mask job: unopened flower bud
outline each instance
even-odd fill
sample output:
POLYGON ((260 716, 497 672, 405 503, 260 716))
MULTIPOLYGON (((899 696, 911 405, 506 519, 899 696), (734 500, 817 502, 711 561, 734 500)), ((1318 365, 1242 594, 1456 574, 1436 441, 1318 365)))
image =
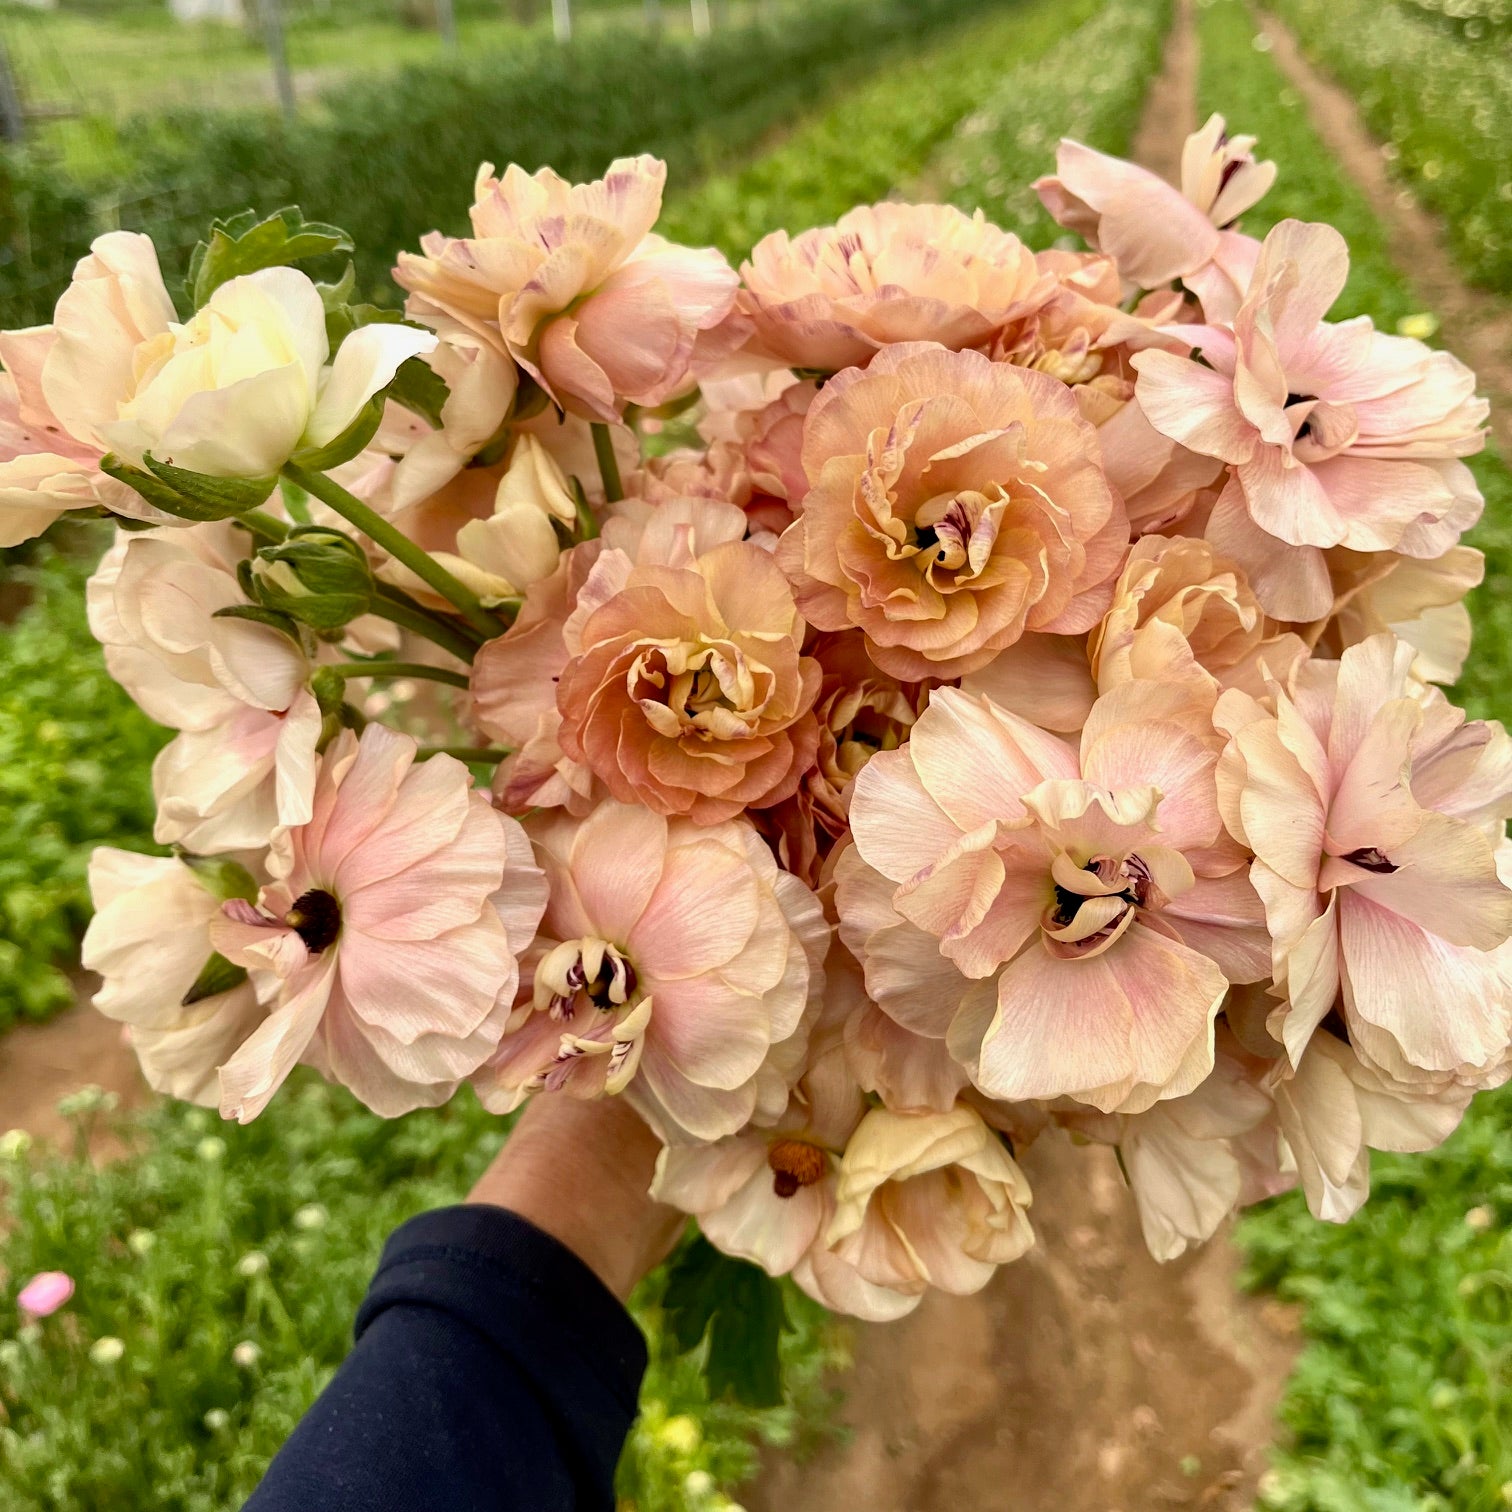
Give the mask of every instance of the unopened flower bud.
POLYGON ((295 1227, 307 1231, 323 1228, 327 1222, 328 1214, 321 1204, 309 1204, 297 1210, 293 1217, 295 1227))
POLYGON ((0 1160, 17 1160, 31 1148, 32 1138, 25 1130, 13 1128, 0 1135, 0 1160))
POLYGON ((119 1362, 125 1354, 125 1343, 119 1337, 105 1336, 96 1340, 90 1347, 89 1360, 97 1366, 111 1366, 119 1362))
POLYGON ((233 1364, 242 1369, 251 1369, 257 1364, 260 1357, 260 1350, 256 1343, 249 1341, 242 1341, 233 1348, 232 1355, 233 1364))
POLYGON ((283 542, 261 548, 252 562, 251 575, 253 592, 263 607, 287 614, 319 631, 337 631, 368 611, 373 591, 373 575, 363 548, 345 532, 321 526, 297 526, 283 542))

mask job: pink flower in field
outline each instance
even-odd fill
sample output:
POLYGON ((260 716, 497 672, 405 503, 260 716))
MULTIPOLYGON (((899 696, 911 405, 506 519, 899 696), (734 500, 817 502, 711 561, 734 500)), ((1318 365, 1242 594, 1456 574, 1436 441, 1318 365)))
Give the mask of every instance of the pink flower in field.
POLYGON ((863 630, 872 659, 885 671, 905 681, 957 677, 984 665, 1027 631, 1082 633, 1099 619, 1128 542, 1124 512, 1102 473, 1096 434, 1064 384, 1043 374, 932 346, 906 345, 888 348, 864 371, 843 372, 823 387, 805 419, 803 464, 811 485, 798 519, 777 548, 804 615, 818 630, 863 630))
POLYGON ((1482 448, 1487 403, 1475 396, 1475 376, 1458 359, 1406 338, 1377 333, 1368 317, 1330 325, 1323 318, 1346 282, 1348 255, 1344 239, 1330 227, 1285 220, 1266 237, 1250 286, 1231 327, 1185 327, 1202 363, 1153 349, 1134 356, 1138 402, 1155 429, 1189 449, 1227 463, 1235 474, 1212 511, 1206 533, 1220 551, 1243 567, 1268 614, 1299 623, 1327 616, 1333 599, 1324 549, 1339 546, 1362 552, 1393 551, 1419 558, 1439 558, 1478 517, 1483 500, 1461 458, 1482 448))
POLYGON ((744 819, 704 828, 606 799, 584 820, 546 811, 531 817, 527 827, 549 884, 549 901, 531 957, 532 975, 496 1051, 473 1080, 487 1107, 505 1112, 537 1090, 564 1091, 581 1098, 623 1091, 664 1138, 715 1140, 738 1130, 756 1110, 763 1066, 795 1034, 822 992, 830 931, 816 898, 799 880, 778 869, 768 850, 744 819))
POLYGON ((702 366, 737 347, 745 328, 727 322, 735 300, 738 277, 716 250, 678 247, 650 231, 660 213, 666 164, 646 156, 616 160, 602 179, 574 186, 546 167, 532 175, 512 164, 499 179, 487 163, 477 173, 471 237, 424 236, 421 255, 401 253, 394 277, 409 292, 408 313, 450 339, 469 332, 508 354, 539 383, 558 406, 596 421, 616 422, 627 403, 655 407, 691 389, 702 366))
POLYGON ((72 1298, 76 1284, 66 1272, 50 1271, 33 1276, 17 1295, 17 1307, 24 1315, 32 1319, 45 1318, 56 1312, 72 1298))
POLYGON ((1310 661, 1299 670, 1290 689, 1274 693, 1274 712, 1237 691, 1223 695, 1217 715, 1232 737, 1218 774, 1227 828, 1255 853, 1251 877, 1264 903, 1273 944, 1275 978, 1286 999, 1270 1015, 1270 1029, 1297 1067, 1314 1032, 1336 1008, 1342 1013, 1352 1051, 1365 1066, 1405 1085, 1480 1085, 1502 1076, 1512 1030, 1505 947, 1512 936, 1512 891, 1498 874, 1497 846, 1512 805, 1512 743, 1499 725, 1468 721, 1436 691, 1412 683, 1413 648, 1383 633, 1346 650, 1339 662, 1310 661))
POLYGON ((519 980, 518 958, 533 934, 544 904, 545 885, 522 830, 471 789, 467 768, 445 755, 415 764, 416 744, 411 738, 370 723, 359 739, 344 731, 323 755, 310 823, 276 831, 267 864, 271 877, 256 905, 234 900, 211 925, 211 942, 229 961, 279 978, 271 1015, 220 1067, 222 1114, 246 1122, 257 1116, 296 1063, 303 1059, 385 1116, 440 1103, 492 1053, 508 1019, 519 980))
POLYGON ((1182 155, 1180 191, 1150 171, 1096 151, 1070 139, 1061 141, 1057 154, 1057 175, 1040 179, 1034 186, 1047 210, 1062 225, 1082 235, 1091 246, 1114 257, 1124 280, 1147 290, 1199 273, 1221 255, 1227 228, 1264 195, 1276 177, 1276 165, 1253 160, 1254 137, 1228 137, 1222 116, 1214 115, 1187 140, 1182 155))
POLYGON ((898 343, 935 342, 953 350, 980 346, 1043 303, 1054 292, 1055 280, 1041 271, 1033 254, 1016 236, 949 206, 885 203, 852 209, 835 226, 812 229, 794 237, 780 230, 762 238, 741 270, 744 285, 738 307, 754 327, 747 350, 792 368, 827 374, 868 363, 879 350, 898 343))
POLYGON ((97 847, 89 860, 89 883, 95 911, 82 943, 82 965, 104 978, 92 1002, 101 1013, 123 1024, 147 1082, 155 1091, 211 1107, 219 1102, 217 1069, 268 1015, 257 990, 272 984, 266 975, 232 984, 204 982, 202 975, 213 954, 209 927, 220 914, 221 900, 194 869, 178 859, 97 847))
POLYGON ((217 615, 219 609, 246 604, 234 570, 246 547, 245 533, 229 522, 121 534, 90 580, 87 597, 91 630, 104 645, 107 668, 152 718, 181 732, 153 762, 153 786, 159 804, 154 838, 206 854, 262 847, 275 825, 301 825, 309 820, 322 715, 308 684, 314 667, 294 640, 268 625, 217 615))
POLYGON ((1261 904, 1245 874, 1245 854, 1223 833, 1213 774, 1223 742, 1211 726, 1212 690, 1133 681, 1098 698, 1080 735, 1080 751, 987 700, 948 688, 936 690, 905 747, 873 757, 858 777, 850 814, 855 847, 842 855, 836 873, 841 936, 863 963, 869 996, 904 1027, 946 1044, 983 1093, 1008 1102, 1070 1097, 1106 1112, 1136 1112, 1194 1089, 1213 1067, 1213 1023, 1230 981, 1253 981, 1269 975, 1269 946, 1261 904))

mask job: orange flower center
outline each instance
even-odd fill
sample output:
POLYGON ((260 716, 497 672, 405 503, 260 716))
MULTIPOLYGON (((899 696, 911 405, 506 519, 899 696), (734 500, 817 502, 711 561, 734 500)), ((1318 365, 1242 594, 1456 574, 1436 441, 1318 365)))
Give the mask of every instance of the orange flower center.
POLYGON ((822 1179, 827 1168, 827 1158, 823 1150, 806 1142, 790 1139, 778 1139, 768 1147, 767 1163, 773 1174, 773 1188, 776 1195, 784 1199, 792 1197, 801 1188, 814 1185, 822 1179))

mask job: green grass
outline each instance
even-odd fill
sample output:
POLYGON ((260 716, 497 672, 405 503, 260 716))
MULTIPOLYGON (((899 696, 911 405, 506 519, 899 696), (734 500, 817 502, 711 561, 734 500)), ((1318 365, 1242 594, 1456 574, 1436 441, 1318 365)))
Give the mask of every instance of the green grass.
MULTIPOLYGON (((1433 1156, 1374 1158, 1372 1199, 1351 1223, 1338 1228, 1314 1222, 1296 1195, 1269 1205, 1244 1220, 1238 1232, 1249 1255, 1249 1280, 1303 1304, 1307 1344, 1281 1410, 1291 1442, 1277 1453, 1262 1505, 1283 1512, 1486 1512, 1512 1505, 1512 1408, 1505 1391, 1512 1305, 1512 1097, 1502 1092, 1479 1098, 1458 1134, 1433 1156)), ((1237 0, 1217 0, 1200 11, 1202 111, 1222 110, 1234 131, 1259 131, 1261 151, 1280 165, 1278 185, 1244 223, 1256 235, 1285 215, 1331 221, 1350 241, 1354 266, 1338 314, 1371 313, 1386 328, 1420 308, 1363 196, 1326 152, 1273 62, 1253 47, 1254 24, 1237 0)), ((1457 695, 1479 716, 1512 714, 1512 651, 1507 617, 1512 480, 1499 460, 1485 455, 1474 464, 1488 500, 1486 519, 1471 539, 1489 553, 1491 581, 1471 601, 1478 628, 1476 649, 1457 695)))
POLYGON ((1173 13, 1170 0, 1109 0, 1101 6, 1066 0, 1060 6, 1037 14, 1035 38, 1023 63, 1006 73, 996 88, 961 125, 933 173, 946 197, 965 210, 983 209, 990 220, 1016 232, 1034 247, 1048 246, 1064 235, 1042 208, 1030 185, 1037 177, 1052 171, 1058 139, 1070 135, 1115 155, 1127 152, 1150 80, 1159 70, 1162 45, 1173 13))
MULTIPOLYGON (((1295 30, 1306 53, 1341 82, 1357 100, 1367 122, 1392 155, 1394 172, 1430 207, 1443 217, 1451 246, 1469 277, 1489 288, 1512 294, 1512 156, 1508 135, 1512 121, 1512 55, 1507 30, 1483 32, 1474 39, 1449 29, 1431 16, 1377 0, 1272 0, 1272 9, 1295 30)), ((1492 8, 1478 1, 1468 7, 1469 19, 1485 21, 1492 8)))
POLYGON ((0 631, 0 894, 0 1032, 19 1018, 43 1018, 73 1000, 66 972, 91 907, 85 873, 90 850, 99 842, 149 849, 154 809, 147 768, 167 734, 147 720, 105 670, 102 653, 86 626, 83 594, 85 578, 110 532, 105 525, 59 531, 66 553, 44 544, 25 554, 0 553, 0 584, 32 584, 36 597, 16 623, 0 631))
MULTIPOLYGON (((386 1235, 409 1215, 460 1198, 501 1143, 507 1126, 466 1095, 445 1108, 387 1122, 365 1112, 346 1093, 301 1074, 265 1117, 249 1126, 223 1125, 203 1110, 162 1103, 126 1124, 131 1156, 98 1167, 80 1154, 0 1158, 0 1183, 10 1187, 0 1222, 0 1503, 8 1512, 125 1512, 150 1507, 169 1512, 233 1512, 347 1351, 353 1317, 386 1235), (40 1325, 16 1327, 15 1295, 32 1273, 66 1270, 78 1284, 73 1302, 40 1325), (121 1340, 125 1350, 115 1364, 97 1364, 90 1347, 105 1337, 121 1340), (232 1352, 243 1342, 256 1346, 256 1363, 238 1363, 232 1352)), ((789 1401, 783 1408, 755 1411, 708 1400, 696 1357, 673 1355, 660 1327, 660 1273, 647 1281, 632 1306, 653 1351, 637 1424, 620 1467, 621 1495, 646 1512, 715 1512, 755 1467, 758 1441, 798 1451, 824 1433, 832 1398, 820 1375, 844 1361, 844 1336, 819 1308, 788 1287, 792 1331, 783 1342, 789 1401)), ((96 1114, 86 1093, 77 1098, 80 1144, 96 1114)))
POLYGON ((1028 0, 932 44, 924 51, 883 69, 817 117, 798 127, 784 143, 737 171, 715 175, 670 207, 666 234, 692 244, 714 243, 738 260, 764 233, 781 226, 794 233, 836 219, 853 206, 877 201, 916 176, 942 141, 1012 70, 1027 68, 1060 36, 1096 10, 1099 0, 1028 0))

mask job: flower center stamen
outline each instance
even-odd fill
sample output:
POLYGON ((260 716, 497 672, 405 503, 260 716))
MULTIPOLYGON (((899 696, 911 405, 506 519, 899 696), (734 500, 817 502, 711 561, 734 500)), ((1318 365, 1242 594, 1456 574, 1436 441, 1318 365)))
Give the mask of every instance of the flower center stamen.
POLYGON ((778 1139, 768 1147, 767 1162, 773 1174, 773 1190, 778 1197, 786 1199, 795 1195, 799 1189, 814 1185, 824 1178, 828 1163, 825 1152, 816 1146, 803 1141, 791 1139, 778 1139))
POLYGON ((312 954, 320 954, 337 940, 341 931, 342 917, 339 901, 329 892, 322 889, 310 889, 298 897, 285 916, 284 923, 296 932, 312 954))

